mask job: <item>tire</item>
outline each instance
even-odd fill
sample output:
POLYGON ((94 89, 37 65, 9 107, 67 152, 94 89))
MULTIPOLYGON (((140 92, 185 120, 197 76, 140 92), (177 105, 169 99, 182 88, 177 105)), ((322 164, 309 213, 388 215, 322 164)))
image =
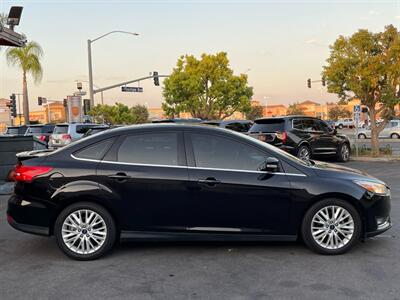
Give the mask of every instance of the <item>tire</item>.
POLYGON ((365 134, 359 134, 358 137, 358 139, 366 139, 367 138, 365 134))
POLYGON ((301 232, 303 240, 308 247, 315 252, 326 255, 339 255, 344 253, 351 249, 360 239, 362 226, 361 218, 355 207, 346 201, 339 199, 325 199, 314 204, 306 213, 302 223, 301 232), (331 218, 333 209, 339 219, 344 219, 339 223, 335 223, 334 218, 331 218), (328 217, 326 222, 322 216, 321 211, 328 217))
POLYGON ((337 127, 340 129, 343 129, 343 124, 339 124, 337 127))
POLYGON ((337 160, 340 162, 346 162, 349 160, 350 156, 350 148, 349 144, 345 143, 343 143, 339 146, 337 154, 337 160))
POLYGON ((391 139, 399 139, 400 137, 400 135, 396 133, 392 133, 390 136, 391 139))
POLYGON ((54 233, 59 248, 69 257, 78 260, 94 260, 104 255, 111 250, 115 242, 117 235, 116 225, 110 213, 103 207, 94 203, 88 202, 79 202, 66 207, 60 214, 55 222, 54 233), (83 221, 78 222, 74 217, 83 221), (78 223, 83 225, 78 227, 78 223), (88 219, 89 223, 85 224, 88 219))
POLYGON ((309 160, 311 157, 311 149, 306 145, 301 145, 298 149, 297 153, 297 157, 303 160, 309 160))

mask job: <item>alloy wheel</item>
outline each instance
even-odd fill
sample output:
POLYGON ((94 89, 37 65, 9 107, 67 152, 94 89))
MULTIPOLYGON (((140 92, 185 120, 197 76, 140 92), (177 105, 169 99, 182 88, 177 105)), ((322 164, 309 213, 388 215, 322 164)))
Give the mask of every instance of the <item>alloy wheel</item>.
POLYGON ((349 147, 345 144, 343 144, 341 148, 341 152, 342 158, 343 161, 347 161, 349 159, 350 153, 349 147))
POLYGON ((353 217, 351 215, 348 210, 340 206, 332 205, 330 206, 326 206, 319 210, 313 217, 311 223, 311 232, 314 240, 317 244, 325 249, 339 249, 345 246, 352 239, 355 228, 353 217))
POLYGON ((61 233, 64 244, 73 252, 79 254, 90 254, 99 250, 107 239, 107 226, 103 218, 97 213, 89 209, 82 209, 70 213, 65 219, 62 225, 61 233))
POLYGON ((310 156, 310 152, 308 148, 306 147, 301 147, 301 148, 298 153, 298 157, 303 160, 309 160, 310 156))

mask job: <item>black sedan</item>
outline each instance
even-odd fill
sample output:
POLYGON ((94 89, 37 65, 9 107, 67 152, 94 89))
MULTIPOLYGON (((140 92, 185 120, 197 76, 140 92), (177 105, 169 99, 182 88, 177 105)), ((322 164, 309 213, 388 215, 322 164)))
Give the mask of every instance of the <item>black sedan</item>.
POLYGON ((355 170, 334 165, 301 160, 277 148, 247 136, 224 129, 204 126, 168 124, 151 124, 108 130, 71 144, 53 152, 27 152, 18 155, 19 163, 9 176, 16 181, 15 192, 8 201, 7 219, 10 225, 19 230, 40 235, 54 235, 59 246, 64 253, 73 258, 83 260, 98 258, 110 250, 118 239, 153 240, 294 241, 300 236, 311 249, 322 254, 340 254, 345 252, 361 239, 382 233, 391 227, 390 212, 390 189, 382 181, 355 170))

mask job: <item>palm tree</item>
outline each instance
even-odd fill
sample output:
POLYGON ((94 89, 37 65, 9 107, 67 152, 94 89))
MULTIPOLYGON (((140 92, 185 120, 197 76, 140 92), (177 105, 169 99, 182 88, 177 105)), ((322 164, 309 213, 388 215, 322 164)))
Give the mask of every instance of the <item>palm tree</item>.
POLYGON ((23 74, 23 113, 26 124, 29 124, 29 103, 28 98, 27 75, 30 73, 33 78, 35 83, 39 83, 41 81, 43 73, 42 67, 40 61, 41 56, 42 58, 43 52, 41 46, 36 42, 32 41, 27 43, 25 47, 21 48, 9 48, 6 53, 7 62, 11 65, 15 65, 19 66, 22 70, 23 74))

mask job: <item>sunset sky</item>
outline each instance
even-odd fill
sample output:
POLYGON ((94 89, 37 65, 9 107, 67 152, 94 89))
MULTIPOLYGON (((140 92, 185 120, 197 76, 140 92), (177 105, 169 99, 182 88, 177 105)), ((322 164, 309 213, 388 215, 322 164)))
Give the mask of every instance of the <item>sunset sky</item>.
MULTIPOLYGON (((132 1, 123 0, 115 1, 49 1, 16 1, 0 0, 0 12, 7 12, 12 5, 24 6, 21 23, 16 30, 24 33, 27 37, 40 43, 45 53, 43 60, 44 77, 41 84, 35 86, 30 79, 29 86, 31 107, 36 108, 37 97, 42 96, 51 99, 61 100, 76 90, 75 80, 87 80, 87 38, 93 39, 111 30, 133 31, 139 33, 139 37, 117 34, 111 35, 93 44, 94 81, 99 87, 145 76, 154 71, 164 74, 170 73, 180 55, 187 54, 215 53, 226 50, 235 73, 248 73, 249 84, 254 87, 254 100, 266 98, 269 104, 288 103, 296 101, 313 100, 318 102, 335 101, 337 96, 329 94, 316 83, 311 90, 306 87, 306 78, 319 79, 322 67, 329 54, 329 47, 340 34, 349 35, 361 28, 382 32, 385 25, 392 24, 400 28, 400 1, 394 1, 132 1)), ((111 104, 117 101, 132 105, 139 103, 159 108, 162 100, 161 87, 155 87, 151 80, 139 84, 145 89, 143 94, 123 93, 119 88, 104 92, 106 103, 111 104)), ((21 73, 17 68, 7 66, 4 46, 0 52, 0 98, 7 97, 13 92, 21 92, 21 73)), ((100 101, 100 96, 96 95, 96 102, 100 101)))

